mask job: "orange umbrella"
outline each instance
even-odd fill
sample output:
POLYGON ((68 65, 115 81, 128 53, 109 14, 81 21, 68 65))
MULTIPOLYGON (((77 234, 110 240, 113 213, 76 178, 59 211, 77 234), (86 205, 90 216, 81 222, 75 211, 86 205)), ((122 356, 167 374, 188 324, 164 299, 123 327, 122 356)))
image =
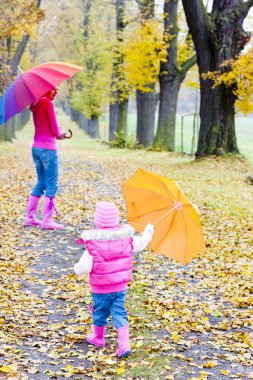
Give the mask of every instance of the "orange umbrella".
POLYGON ((202 231, 199 212, 196 206, 189 201, 182 191, 178 184, 174 180, 144 170, 139 168, 133 176, 122 185, 126 202, 127 210, 127 218, 130 223, 140 234, 144 229, 147 223, 155 224, 155 232, 151 243, 149 244, 153 252, 162 254, 185 264, 189 263, 193 258, 206 249, 202 231))

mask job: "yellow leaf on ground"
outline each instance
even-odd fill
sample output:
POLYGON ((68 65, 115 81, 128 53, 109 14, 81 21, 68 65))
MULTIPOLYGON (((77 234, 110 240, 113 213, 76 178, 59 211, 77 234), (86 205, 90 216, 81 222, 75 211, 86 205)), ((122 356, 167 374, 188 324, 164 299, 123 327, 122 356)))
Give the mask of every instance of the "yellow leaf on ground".
POLYGON ((11 367, 7 366, 3 365, 5 366, 0 367, 0 372, 7 373, 13 372, 14 371, 11 367))
POLYGON ((213 361, 209 361, 208 363, 204 363, 203 366, 204 367, 210 368, 214 368, 215 364, 213 361))
POLYGON ((118 376, 119 375, 123 375, 121 374, 125 373, 125 367, 119 367, 117 371, 118 376))
POLYGON ((220 371, 222 375, 226 375, 225 376, 230 374, 230 371, 225 369, 224 369, 220 371))
POLYGON ((75 372, 74 368, 70 365, 68 364, 66 367, 67 371, 72 374, 76 373, 75 372))

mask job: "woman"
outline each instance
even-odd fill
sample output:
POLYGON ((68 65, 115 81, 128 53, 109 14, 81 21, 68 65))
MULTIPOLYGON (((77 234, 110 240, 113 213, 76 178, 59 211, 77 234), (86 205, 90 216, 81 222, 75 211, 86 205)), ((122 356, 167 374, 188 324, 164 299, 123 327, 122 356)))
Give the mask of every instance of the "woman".
POLYGON ((56 140, 62 140, 66 138, 66 133, 63 133, 61 128, 57 122, 54 106, 52 102, 55 98, 58 92, 57 88, 54 88, 41 97, 39 100, 31 105, 30 109, 33 114, 33 118, 35 129, 34 140, 32 150, 32 156, 35 164, 37 175, 37 182, 30 195, 28 201, 28 206, 26 219, 24 223, 25 226, 30 226, 34 225, 46 229, 63 229, 65 225, 56 223, 53 219, 53 213, 55 209, 55 198, 58 188, 58 157, 56 140), (42 222, 36 218, 36 212, 40 198, 44 193, 45 195, 42 207, 42 222))

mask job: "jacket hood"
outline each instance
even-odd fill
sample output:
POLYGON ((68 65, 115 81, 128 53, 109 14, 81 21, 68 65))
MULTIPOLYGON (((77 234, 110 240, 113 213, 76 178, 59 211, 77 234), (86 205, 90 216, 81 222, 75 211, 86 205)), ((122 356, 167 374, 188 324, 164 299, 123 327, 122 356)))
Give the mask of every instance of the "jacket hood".
POLYGON ((96 229, 84 231, 81 235, 81 237, 84 241, 95 240, 103 241, 108 240, 119 240, 124 239, 129 237, 133 237, 134 233, 134 230, 130 225, 126 224, 127 225, 122 225, 121 227, 102 229, 96 229))

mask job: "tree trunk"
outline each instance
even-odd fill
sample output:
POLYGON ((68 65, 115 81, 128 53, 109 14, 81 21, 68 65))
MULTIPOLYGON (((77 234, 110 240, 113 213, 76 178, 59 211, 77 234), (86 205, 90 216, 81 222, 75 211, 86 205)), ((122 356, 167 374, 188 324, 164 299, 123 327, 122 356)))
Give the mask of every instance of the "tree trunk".
POLYGON ((109 141, 115 141, 116 139, 116 133, 118 128, 119 118, 119 104, 118 102, 116 103, 112 103, 110 104, 109 115, 109 141))
POLYGON ((202 0, 183 0, 183 4, 189 28, 192 35, 197 53, 198 62, 200 77, 200 92, 201 96, 200 107, 200 118, 201 120, 197 152, 196 157, 214 154, 234 153, 238 153, 238 149, 236 139, 234 117, 234 108, 236 97, 233 93, 233 87, 225 87, 223 84, 213 90, 211 80, 204 80, 202 75, 210 71, 226 70, 220 66, 224 61, 236 58, 243 48, 248 40, 248 36, 243 29, 243 22, 249 10, 253 5, 253 0, 249 0, 245 2, 238 0, 229 1, 225 0, 214 0, 211 14, 207 14, 204 6, 202 0))
POLYGON ((79 128, 83 130, 84 131, 86 131, 87 127, 87 119, 83 113, 80 113, 79 122, 79 128))
MULTIPOLYGON (((109 113, 109 141, 116 141, 116 133, 120 133, 120 131, 124 131, 126 127, 127 119, 127 115, 125 115, 125 111, 128 106, 128 99, 124 100, 120 100, 123 96, 119 89, 117 89, 119 78, 119 68, 123 62, 123 56, 119 51, 115 51, 115 58, 113 66, 112 79, 111 88, 113 88, 111 95, 112 101, 110 102, 109 113)), ((124 24, 125 0, 116 0, 115 4, 116 10, 116 29, 117 39, 120 43, 122 40, 122 32, 125 26, 124 24)))
POLYGON ((15 125, 17 116, 14 117, 6 122, 5 124, 0 127, 0 141, 5 141, 12 142, 13 138, 15 138, 15 125))
POLYGON ((230 153, 239 153, 237 145, 235 130, 234 109, 234 105, 236 98, 231 88, 226 88, 223 84, 217 88, 213 89, 212 84, 210 80, 205 80, 201 87, 200 116, 201 121, 199 135, 198 146, 196 154, 196 157, 198 157, 206 155, 230 153))
MULTIPOLYGON (((11 72, 14 77, 17 73, 17 69, 23 55, 26 47, 29 41, 30 37, 30 35, 26 33, 23 37, 21 41, 19 43, 15 52, 14 57, 11 64, 11 72)), ((37 0, 36 3, 36 8, 38 9, 40 8, 41 0, 37 0)))
POLYGON ((89 30, 89 24, 90 10, 92 1, 90 0, 82 0, 83 12, 83 16, 84 16, 83 20, 84 34, 83 32, 85 42, 87 42, 88 38, 89 30))
POLYGON ((91 118, 89 119, 87 119, 87 133, 93 138, 98 138, 100 137, 99 130, 99 124, 98 117, 96 116, 91 116, 91 118))
POLYGON ((11 71, 13 76, 15 76, 17 73, 17 69, 23 54, 30 38, 30 35, 26 33, 18 45, 17 49, 16 49, 14 57, 11 64, 11 71))
MULTIPOLYGON (((155 117, 155 112, 158 100, 158 96, 155 92, 155 83, 149 86, 151 91, 152 92, 144 92, 136 89, 137 122, 136 131, 136 137, 137 143, 146 147, 153 145, 154 141, 155 117)), ((154 19, 154 14, 155 4, 154 0, 139 0, 138 3, 142 20, 145 22, 145 20, 154 19)))
POLYGON ((172 151, 176 150, 175 149, 176 113, 179 89, 188 71, 196 62, 196 56, 187 59, 180 67, 178 61, 178 41, 177 43, 178 29, 177 19, 178 17, 178 0, 168 0, 164 2, 164 38, 166 39, 168 35, 172 36, 167 49, 167 61, 160 64, 160 74, 159 78, 160 88, 160 97, 158 123, 154 146, 157 148, 172 151))
POLYGON ((70 107, 70 116, 71 120, 77 123, 79 122, 79 112, 74 109, 75 108, 70 107))
POLYGON ((117 132, 119 135, 122 134, 126 137, 124 138, 127 139, 127 125, 128 107, 128 99, 124 99, 126 100, 120 102, 119 104, 119 108, 118 125, 117 132))
POLYGON ((158 95, 153 92, 141 92, 140 90, 136 90, 137 114, 137 131, 136 135, 137 143, 142 145, 146 147, 153 145, 154 141, 155 112, 158 101, 158 95))
POLYGON ((168 150, 169 151, 175 151, 175 136, 176 118, 176 114, 178 95, 181 83, 178 76, 174 76, 165 81, 165 78, 160 78, 160 96, 159 111, 158 126, 156 135, 155 140, 155 147, 168 150))

